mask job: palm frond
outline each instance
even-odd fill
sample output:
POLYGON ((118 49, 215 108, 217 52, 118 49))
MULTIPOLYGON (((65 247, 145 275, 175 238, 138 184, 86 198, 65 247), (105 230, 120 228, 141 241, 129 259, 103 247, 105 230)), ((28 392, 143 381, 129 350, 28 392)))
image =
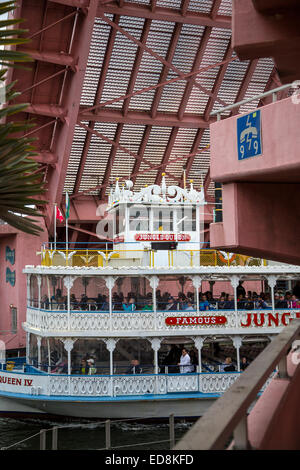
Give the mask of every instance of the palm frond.
MULTIPOLYGON (((37 153, 33 145, 34 139, 13 135, 24 133, 34 126, 32 122, 27 123, 10 121, 7 122, 7 118, 23 111, 27 108, 28 104, 15 102, 21 93, 15 89, 16 81, 5 86, 4 94, 5 100, 4 106, 0 110, 0 118, 2 122, 0 126, 0 219, 20 230, 37 236, 43 230, 36 220, 44 215, 37 209, 48 203, 40 197, 45 191, 42 175, 38 171, 40 166, 31 158, 37 153)), ((14 49, 14 47, 28 42, 27 38, 17 37, 24 34, 27 30, 14 27, 23 21, 23 19, 12 19, 0 20, 0 46, 4 45, 5 49, 0 49, 0 64, 9 67, 19 68, 21 63, 28 62, 34 60, 27 54, 14 49)), ((7 1, 0 3, 0 15, 12 12, 16 6, 16 1, 7 1)), ((0 74, 0 85, 6 78, 6 69, 1 69, 0 74)))

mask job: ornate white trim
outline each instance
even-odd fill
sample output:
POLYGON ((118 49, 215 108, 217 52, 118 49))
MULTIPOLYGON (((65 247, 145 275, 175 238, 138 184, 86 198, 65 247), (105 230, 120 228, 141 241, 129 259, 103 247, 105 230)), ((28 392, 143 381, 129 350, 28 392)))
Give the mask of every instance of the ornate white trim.
POLYGON ((263 310, 237 310, 237 316, 235 310, 227 310, 199 312, 194 311, 159 311, 155 314, 151 311, 145 311, 123 312, 113 311, 111 317, 109 312, 85 311, 71 311, 69 317, 67 311, 53 311, 28 307, 26 321, 23 325, 26 330, 42 336, 54 336, 91 337, 108 338, 145 336, 153 337, 160 336, 182 336, 205 337, 209 335, 236 335, 243 336, 253 334, 267 335, 279 333, 290 320, 297 318, 298 310, 285 310, 281 311, 263 310), (212 324, 166 325, 166 317, 195 317, 199 318, 204 317, 226 316, 226 324, 212 324), (278 314, 278 326, 269 318, 268 314, 274 317, 278 314), (70 318, 70 329, 68 332, 68 318, 70 318))
POLYGON ((69 338, 62 338, 62 341, 64 345, 64 347, 67 352, 71 352, 72 351, 75 340, 73 340, 69 338))
POLYGON ((66 260, 70 260, 72 256, 77 252, 75 251, 73 251, 67 255, 66 254, 66 253, 61 251, 57 251, 65 260, 68 259, 66 260))
POLYGON ((277 275, 279 279, 300 279, 300 266, 292 265, 253 266, 165 266, 158 266, 154 267, 144 266, 121 266, 115 267, 109 266, 97 267, 75 266, 36 266, 28 265, 23 269, 23 273, 34 274, 64 275, 73 273, 75 275, 86 276, 108 276, 112 275, 129 276, 167 275, 171 273, 174 275, 182 275, 183 273, 187 276, 198 275, 202 276, 203 280, 230 280, 232 276, 237 275, 240 280, 253 279, 265 279, 272 274, 277 275))
POLYGON ((110 338, 104 338, 103 341, 105 342, 107 349, 109 352, 113 352, 115 350, 117 342, 118 342, 118 340, 110 338))
POLYGON ((163 173, 161 186, 154 184, 141 189, 139 192, 134 193, 131 189, 133 185, 132 181, 126 181, 125 184, 127 189, 123 188, 120 190, 118 178, 114 189, 111 189, 108 202, 108 207, 110 208, 117 204, 130 202, 137 203, 169 203, 192 204, 206 204, 203 186, 200 191, 196 191, 193 187, 193 183, 191 180, 189 190, 173 185, 167 187, 165 176, 163 173))
POLYGON ((63 279, 64 284, 68 291, 69 290, 73 287, 74 282, 77 277, 75 276, 69 276, 71 275, 64 277, 64 281, 63 279))

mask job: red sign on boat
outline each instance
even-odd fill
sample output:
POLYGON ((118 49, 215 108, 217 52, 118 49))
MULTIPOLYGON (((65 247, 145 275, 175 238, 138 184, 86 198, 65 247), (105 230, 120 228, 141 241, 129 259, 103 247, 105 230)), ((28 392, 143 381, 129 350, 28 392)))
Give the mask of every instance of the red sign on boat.
POLYGON ((190 241, 191 238, 189 234, 173 234, 175 233, 167 234, 158 234, 146 233, 142 233, 140 234, 136 234, 135 236, 135 240, 138 241, 190 241))
POLYGON ((210 325, 225 324, 227 320, 225 316, 203 316, 199 317, 167 317, 165 321, 167 325, 173 326, 188 325, 186 326, 197 325, 210 325))

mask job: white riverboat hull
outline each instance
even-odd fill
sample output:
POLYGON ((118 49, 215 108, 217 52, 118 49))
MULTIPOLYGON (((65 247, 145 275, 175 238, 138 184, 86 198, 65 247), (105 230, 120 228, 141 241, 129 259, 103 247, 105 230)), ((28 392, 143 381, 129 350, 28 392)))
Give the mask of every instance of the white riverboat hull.
POLYGON ((103 419, 154 418, 167 418, 172 414, 177 417, 197 417, 202 416, 216 399, 216 397, 209 398, 197 398, 193 397, 189 398, 155 399, 151 400, 147 399, 139 398, 139 400, 126 400, 109 402, 105 401, 97 401, 81 402, 75 399, 66 401, 60 400, 52 400, 0 397, 0 415, 8 416, 25 415, 29 416, 46 415, 54 415, 69 418, 103 419))

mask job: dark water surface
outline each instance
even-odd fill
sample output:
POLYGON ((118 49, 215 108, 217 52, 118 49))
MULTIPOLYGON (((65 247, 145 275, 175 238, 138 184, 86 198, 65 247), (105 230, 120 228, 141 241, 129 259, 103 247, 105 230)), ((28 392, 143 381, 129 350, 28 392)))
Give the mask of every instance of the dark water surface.
MULTIPOLYGON (((47 420, 31 419, 24 420, 8 418, 0 418, 0 449, 11 450, 40 450, 40 438, 39 433, 41 429, 47 429, 47 449, 51 450, 52 440, 52 433, 51 429, 56 425, 58 428, 58 450, 100 450, 105 449, 105 423, 100 421, 87 421, 87 420, 68 422, 59 422, 47 420)), ((168 422, 142 422, 126 420, 122 421, 111 422, 111 448, 128 451, 132 450, 166 450, 170 449, 169 436, 169 426, 168 422), (144 445, 138 445, 143 443, 148 443, 144 445), (156 441, 166 441, 157 443, 156 441)), ((176 443, 194 423, 183 420, 178 421, 175 417, 175 437, 176 443)))

